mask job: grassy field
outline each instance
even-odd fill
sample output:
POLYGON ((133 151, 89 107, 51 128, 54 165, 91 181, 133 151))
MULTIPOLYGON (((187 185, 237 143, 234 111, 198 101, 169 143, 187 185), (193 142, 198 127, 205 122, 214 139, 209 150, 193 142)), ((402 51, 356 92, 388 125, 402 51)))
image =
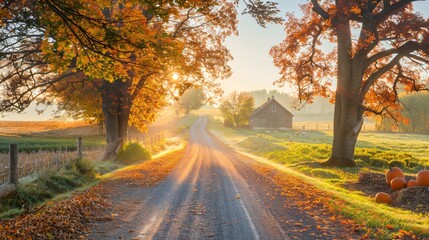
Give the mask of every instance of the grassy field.
POLYGON ((209 123, 209 127, 212 132, 231 144, 246 152, 263 157, 282 170, 313 184, 317 187, 332 194, 333 198, 332 205, 339 213, 364 224, 368 237, 379 239, 390 239, 407 234, 411 236, 416 233, 429 238, 429 217, 427 213, 420 213, 375 203, 373 196, 361 191, 348 188, 348 184, 357 182, 361 172, 367 172, 384 174, 389 166, 400 166, 406 174, 414 176, 416 172, 429 165, 429 136, 395 133, 362 132, 359 137, 356 152, 356 161, 359 167, 349 168, 326 168, 316 164, 328 159, 330 155, 332 138, 332 132, 324 131, 254 131, 250 130, 225 128, 221 123, 220 119, 212 117, 209 123), (347 203, 337 207, 335 198, 347 203))
MULTIPOLYGON (((76 137, 65 136, 49 137, 27 136, 0 136, 0 152, 5 153, 9 151, 9 144, 14 143, 19 143, 19 150, 22 152, 35 152, 40 150, 47 151, 55 151, 61 148, 63 150, 74 151, 76 150, 77 141, 76 137)), ((105 144, 105 136, 93 136, 89 137, 83 137, 83 143, 85 147, 90 147, 101 146, 105 144)))

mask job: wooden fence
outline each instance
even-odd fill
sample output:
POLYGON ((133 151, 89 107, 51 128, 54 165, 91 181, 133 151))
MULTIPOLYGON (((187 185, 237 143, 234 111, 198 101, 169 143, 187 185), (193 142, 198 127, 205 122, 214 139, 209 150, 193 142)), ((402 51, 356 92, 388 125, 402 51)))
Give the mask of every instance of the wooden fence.
MULTIPOLYGON (((304 130, 302 131, 309 130, 331 131, 333 130, 333 123, 331 122, 294 122, 292 128, 295 130, 304 130)), ((376 129, 375 123, 364 123, 362 127, 362 131, 375 131, 376 129)))
POLYGON ((154 145, 160 142, 165 136, 164 132, 159 132, 155 133, 151 133, 134 135, 130 135, 126 140, 126 142, 133 143, 138 143, 144 146, 147 146, 154 145))

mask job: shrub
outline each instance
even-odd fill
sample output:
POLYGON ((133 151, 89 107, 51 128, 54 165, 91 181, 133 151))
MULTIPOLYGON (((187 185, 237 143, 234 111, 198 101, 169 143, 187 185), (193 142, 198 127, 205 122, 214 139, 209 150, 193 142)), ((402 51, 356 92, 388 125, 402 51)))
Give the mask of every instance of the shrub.
POLYGON ((79 172, 80 173, 84 175, 92 177, 95 176, 94 163, 90 161, 85 159, 78 159, 75 164, 76 167, 79 172))
POLYGON ((139 161, 150 159, 151 157, 150 153, 139 144, 137 143, 131 143, 127 145, 126 145, 124 149, 125 150, 120 151, 117 157, 117 160, 126 164, 131 164, 135 163, 139 161))

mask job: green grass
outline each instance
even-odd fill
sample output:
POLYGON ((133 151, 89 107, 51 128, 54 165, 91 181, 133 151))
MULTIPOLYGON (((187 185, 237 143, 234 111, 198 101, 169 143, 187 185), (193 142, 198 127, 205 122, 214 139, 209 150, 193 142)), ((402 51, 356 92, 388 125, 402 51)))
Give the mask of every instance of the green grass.
MULTIPOLYGON (((14 136, 12 137, 0 136, 0 153, 5 153, 9 151, 9 144, 15 143, 19 144, 19 152, 33 152, 42 150, 45 151, 52 151, 60 149, 58 148, 65 149, 71 151, 75 151, 77 143, 76 144, 77 139, 74 137, 43 137, 21 136, 14 136)), ((90 137, 84 137, 83 142, 84 146, 87 147, 101 146, 105 144, 105 136, 92 136, 90 137)))
POLYGON ((348 182, 355 182, 358 178, 359 173, 363 171, 372 171, 384 173, 389 166, 400 166, 407 174, 413 174, 429 165, 429 136, 411 134, 362 132, 359 137, 356 150, 356 161, 359 166, 352 168, 323 168, 316 164, 329 158, 331 150, 332 132, 308 131, 304 133, 297 131, 255 131, 243 129, 236 129, 224 128, 219 120, 211 118, 208 127, 229 143, 245 151, 264 158, 270 161, 269 163, 287 173, 298 177, 307 182, 314 184, 317 188, 330 193, 336 198, 346 202, 340 206, 334 199, 331 204, 338 212, 361 223, 365 224, 369 237, 379 239, 393 239, 401 228, 428 237, 429 233, 429 216, 380 204, 376 204, 373 198, 361 192, 348 190, 343 185, 348 182), (387 229, 386 225, 395 226, 394 230, 387 229))

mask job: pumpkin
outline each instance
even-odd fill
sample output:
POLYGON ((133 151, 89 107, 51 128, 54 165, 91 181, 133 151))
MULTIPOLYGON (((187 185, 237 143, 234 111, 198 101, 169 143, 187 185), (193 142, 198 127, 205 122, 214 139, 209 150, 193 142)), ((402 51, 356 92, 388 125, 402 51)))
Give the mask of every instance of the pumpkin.
POLYGON ((422 170, 418 172, 416 176, 417 185, 420 186, 429 186, 429 170, 422 170))
POLYGON ((390 204, 392 203, 392 199, 390 194, 382 192, 380 192, 376 194, 375 199, 377 203, 381 203, 390 204))
POLYGON ((388 170, 385 175, 386 181, 386 182, 389 186, 391 182, 394 178, 399 177, 405 177, 404 173, 403 173, 402 169, 401 169, 397 167, 393 167, 388 170))
POLYGON ((399 190, 406 187, 407 186, 407 182, 405 178, 403 177, 398 177, 394 178, 391 182, 390 185, 392 189, 392 190, 396 191, 394 190, 399 190))
POLYGON ((417 183, 417 181, 413 179, 412 179, 408 181, 407 184, 407 188, 415 187, 418 186, 417 183))

